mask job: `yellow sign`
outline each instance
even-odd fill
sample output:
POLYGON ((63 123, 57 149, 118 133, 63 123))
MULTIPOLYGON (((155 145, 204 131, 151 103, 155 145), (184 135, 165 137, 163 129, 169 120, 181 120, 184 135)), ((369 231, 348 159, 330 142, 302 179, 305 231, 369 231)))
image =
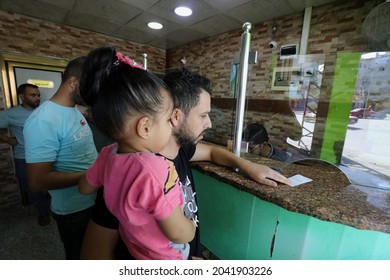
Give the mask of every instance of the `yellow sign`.
POLYGON ((39 87, 40 88, 54 88, 54 83, 53 81, 41 80, 32 79, 28 79, 27 83, 33 84, 39 87))

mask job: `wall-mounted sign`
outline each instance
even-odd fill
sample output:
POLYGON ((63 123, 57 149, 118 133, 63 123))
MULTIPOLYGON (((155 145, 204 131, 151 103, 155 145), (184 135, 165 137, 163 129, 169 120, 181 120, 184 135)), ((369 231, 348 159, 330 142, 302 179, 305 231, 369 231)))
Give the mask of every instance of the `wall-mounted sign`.
POLYGON ((54 83, 53 81, 45 80, 32 79, 28 79, 27 82, 31 84, 33 84, 39 87, 40 88, 54 88, 54 83))

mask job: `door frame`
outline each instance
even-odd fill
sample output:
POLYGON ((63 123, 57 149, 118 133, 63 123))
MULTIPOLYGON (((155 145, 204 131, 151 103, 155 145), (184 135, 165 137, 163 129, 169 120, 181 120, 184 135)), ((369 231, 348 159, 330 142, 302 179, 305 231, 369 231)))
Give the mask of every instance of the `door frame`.
POLYGON ((2 75, 2 83, 4 91, 5 101, 5 108, 9 108, 18 105, 18 98, 16 90, 17 89, 14 68, 17 67, 41 70, 56 71, 63 72, 65 68, 68 63, 68 60, 61 59, 55 58, 50 58, 27 55, 22 54, 4 53, 0 53, 0 60, 2 75))

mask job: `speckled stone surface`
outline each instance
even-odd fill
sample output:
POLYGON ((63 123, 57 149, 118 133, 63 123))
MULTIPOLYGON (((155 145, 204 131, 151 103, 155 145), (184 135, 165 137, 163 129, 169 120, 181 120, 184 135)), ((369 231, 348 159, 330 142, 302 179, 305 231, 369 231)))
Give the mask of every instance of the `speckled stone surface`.
POLYGON ((293 187, 280 184, 276 187, 265 186, 245 177, 231 169, 208 162, 196 162, 192 164, 193 168, 220 181, 252 194, 261 199, 282 207, 287 210, 311 216, 322 220, 346 225, 363 230, 372 230, 386 233, 390 233, 390 191, 351 184, 343 172, 333 165, 319 160, 306 160, 299 163, 288 164, 243 153, 242 157, 257 163, 264 164, 279 170, 284 176, 289 177, 298 174, 311 178, 312 182, 293 187))

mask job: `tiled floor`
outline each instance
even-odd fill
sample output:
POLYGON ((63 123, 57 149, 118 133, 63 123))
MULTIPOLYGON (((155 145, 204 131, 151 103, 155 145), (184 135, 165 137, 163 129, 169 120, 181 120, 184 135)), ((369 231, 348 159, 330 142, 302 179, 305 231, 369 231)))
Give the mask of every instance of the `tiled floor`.
POLYGON ((36 210, 30 205, 26 205, 28 206, 16 208, 12 211, 5 213, 0 213, 0 260, 61 260, 65 259, 63 247, 59 237, 55 222, 52 220, 50 225, 43 227, 38 225, 37 220, 38 216, 36 210))
MULTIPOLYGON (((63 247, 59 237, 55 222, 53 218, 50 225, 43 227, 39 226, 37 222, 37 212, 30 204, 22 208, 17 208, 7 213, 0 213, 0 260, 64 260, 65 258, 63 247)), ((207 250, 204 250, 203 255, 206 259, 219 259, 207 250)))

